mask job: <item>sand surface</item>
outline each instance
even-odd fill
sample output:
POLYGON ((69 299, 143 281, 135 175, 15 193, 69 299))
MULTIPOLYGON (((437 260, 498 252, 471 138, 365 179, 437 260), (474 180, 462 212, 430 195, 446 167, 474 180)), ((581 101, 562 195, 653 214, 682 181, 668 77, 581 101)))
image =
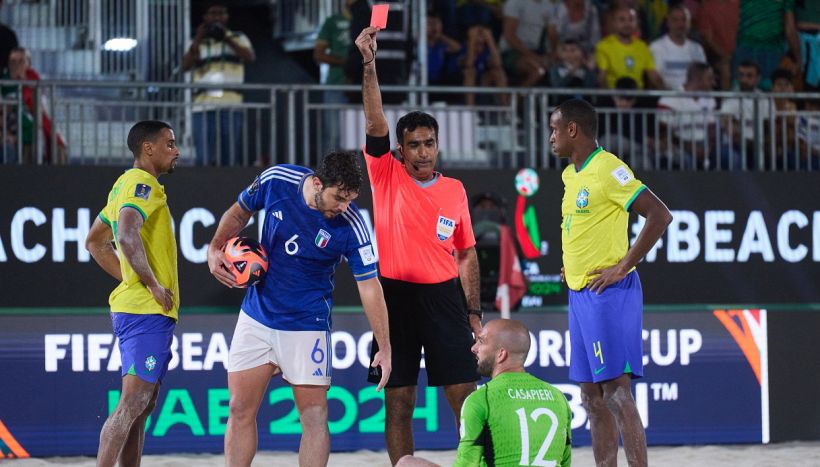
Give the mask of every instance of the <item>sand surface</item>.
MULTIPOLYGON (((761 445, 713 446, 649 447, 649 459, 651 465, 667 467, 692 466, 725 467, 783 466, 820 467, 820 442, 793 442, 761 445)), ((146 467, 211 467, 224 466, 223 455, 187 454, 173 455, 153 455, 144 457, 142 465, 146 467)), ((388 467, 389 463, 385 452, 360 451, 351 453, 331 453, 329 465, 341 467, 388 467)), ((2 461, 3 467, 40 467, 62 465, 69 465, 77 467, 92 467, 96 465, 93 458, 72 457, 70 458, 22 459, 2 461)), ((298 465, 297 454, 288 452, 262 452, 256 455, 253 465, 263 467, 292 467, 298 465)), ((443 465, 451 465, 455 456, 455 451, 419 451, 418 455, 443 465)), ((573 450, 573 466, 594 466, 591 447, 581 447, 573 450)), ((627 465, 621 449, 618 465, 627 465)))

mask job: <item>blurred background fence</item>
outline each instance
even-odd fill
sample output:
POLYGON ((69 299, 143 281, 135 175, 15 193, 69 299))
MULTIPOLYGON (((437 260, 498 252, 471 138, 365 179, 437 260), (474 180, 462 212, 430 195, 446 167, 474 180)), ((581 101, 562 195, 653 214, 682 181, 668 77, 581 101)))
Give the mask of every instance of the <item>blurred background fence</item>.
MULTIPOLYGON (((194 165, 251 166, 286 162, 312 166, 322 154, 331 149, 360 150, 364 142, 364 119, 357 86, 243 84, 229 88, 255 96, 238 104, 195 104, 189 96, 204 89, 224 91, 225 85, 176 83, 44 80, 40 81, 0 81, 3 92, 0 111, 6 133, 0 159, 6 163, 52 163, 120 165, 131 159, 124 142, 132 124, 143 119, 167 120, 176 130, 186 163, 194 165), (339 103, 323 102, 322 92, 332 91, 344 97, 339 103), (23 101, 28 94, 37 104, 31 112, 23 101), (214 146, 210 159, 200 152, 210 145, 214 146), (55 158, 50 147, 66 152, 55 158), (203 117, 200 126, 194 125, 198 115, 203 117), (50 131, 51 121, 57 132, 50 131)), ((820 110, 777 110, 773 96, 760 93, 584 90, 584 96, 599 106, 599 143, 638 170, 820 170, 820 110), (675 111, 663 107, 649 108, 608 106, 615 96, 634 99, 689 99, 738 100, 742 102, 736 115, 715 111, 675 111)), ((577 89, 466 88, 403 86, 384 86, 385 100, 401 102, 384 106, 392 129, 400 115, 419 108, 433 114, 439 122, 439 144, 443 168, 556 168, 562 166, 549 148, 549 116, 556 103, 579 94, 577 89), (479 105, 460 104, 469 93, 478 96, 479 105), (492 102, 496 96, 505 95, 510 105, 499 105, 492 102)), ((809 99, 817 96, 800 93, 777 95, 777 99, 809 99)))

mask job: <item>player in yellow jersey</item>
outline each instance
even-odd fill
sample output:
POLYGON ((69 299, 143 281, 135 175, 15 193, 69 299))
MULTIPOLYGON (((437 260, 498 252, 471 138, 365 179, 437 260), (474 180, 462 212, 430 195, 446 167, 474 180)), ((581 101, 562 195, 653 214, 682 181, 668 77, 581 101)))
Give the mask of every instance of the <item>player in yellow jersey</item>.
POLYGON ((560 104, 551 114, 549 142, 557 156, 571 160, 562 175, 565 188, 562 204, 562 227, 563 273, 569 288, 569 324, 571 348, 570 379, 580 383, 583 403, 589 417, 594 457, 598 466, 616 466, 619 431, 630 466, 646 466, 647 460, 645 433, 631 391, 631 379, 642 377, 642 289, 635 267, 663 234, 672 217, 664 203, 636 178, 628 166, 615 156, 597 145, 597 115, 593 107, 582 99, 571 99, 560 104), (634 211, 646 218, 645 226, 630 248, 627 234, 629 211, 634 211))
POLYGON ((109 194, 106 205, 92 225, 85 246, 102 269, 120 282, 109 296, 113 329, 118 338, 122 362, 122 392, 119 403, 102 428, 97 460, 97 466, 112 466, 118 462, 123 466, 140 465, 146 420, 155 406, 161 381, 167 370, 171 357, 170 349, 178 316, 179 298, 176 243, 172 228, 172 222, 163 186, 158 183, 157 176, 174 171, 179 155, 173 130, 168 124, 158 121, 142 121, 132 126, 127 139, 128 148, 134 154, 134 165, 116 180, 109 194), (119 257, 112 246, 112 239, 116 245, 119 257))

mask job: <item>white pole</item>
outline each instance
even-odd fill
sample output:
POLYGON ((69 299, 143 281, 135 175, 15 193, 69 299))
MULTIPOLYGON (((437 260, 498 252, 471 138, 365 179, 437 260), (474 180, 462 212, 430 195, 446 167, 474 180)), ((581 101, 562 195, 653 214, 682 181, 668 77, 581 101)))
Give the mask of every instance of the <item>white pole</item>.
POLYGON ((501 299, 501 309, 500 311, 502 319, 510 319, 510 306, 509 289, 509 285, 503 284, 498 287, 497 295, 499 295, 501 299))

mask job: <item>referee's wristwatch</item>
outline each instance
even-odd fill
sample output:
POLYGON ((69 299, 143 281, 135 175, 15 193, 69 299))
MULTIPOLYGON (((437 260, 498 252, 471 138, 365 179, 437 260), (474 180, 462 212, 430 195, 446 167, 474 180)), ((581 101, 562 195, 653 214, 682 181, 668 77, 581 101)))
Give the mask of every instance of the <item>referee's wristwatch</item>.
POLYGON ((468 316, 471 315, 475 315, 479 317, 479 320, 483 320, 483 311, 480 309, 472 309, 468 310, 468 316))

